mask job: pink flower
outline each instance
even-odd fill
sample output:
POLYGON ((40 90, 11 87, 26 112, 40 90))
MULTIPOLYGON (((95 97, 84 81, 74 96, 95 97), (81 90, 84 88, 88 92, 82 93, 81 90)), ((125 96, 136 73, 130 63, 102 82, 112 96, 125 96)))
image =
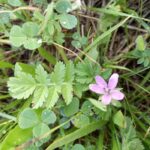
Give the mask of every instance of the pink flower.
POLYGON ((96 83, 97 84, 90 84, 89 87, 90 90, 98 94, 102 94, 102 102, 105 106, 106 105, 110 104, 112 99, 117 100, 123 100, 124 96, 125 95, 121 92, 120 91, 120 90, 116 88, 118 81, 119 75, 116 73, 114 73, 114 75, 113 73, 109 79, 108 84, 107 83, 101 76, 97 76, 95 77, 96 83))

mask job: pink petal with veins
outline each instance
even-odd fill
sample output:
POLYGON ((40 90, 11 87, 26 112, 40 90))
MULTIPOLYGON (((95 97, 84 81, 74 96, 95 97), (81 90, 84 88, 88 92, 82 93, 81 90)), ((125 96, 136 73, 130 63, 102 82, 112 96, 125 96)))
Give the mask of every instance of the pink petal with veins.
POLYGON ((102 88, 108 87, 107 86, 107 82, 100 76, 96 76, 95 79, 97 84, 102 88))
POLYGON ((102 102, 105 106, 106 105, 110 104, 111 100, 111 95, 106 94, 102 96, 102 102))
POLYGON ((119 75, 116 73, 114 73, 114 75, 113 73, 109 79, 108 84, 108 88, 111 89, 112 89, 116 88, 118 81, 119 75))
POLYGON ((90 84, 89 87, 90 90, 96 93, 100 94, 104 94, 105 92, 103 88, 102 88, 97 84, 90 84))
POLYGON ((114 90, 111 94, 112 98, 115 100, 123 100, 124 96, 124 94, 118 90, 114 90))

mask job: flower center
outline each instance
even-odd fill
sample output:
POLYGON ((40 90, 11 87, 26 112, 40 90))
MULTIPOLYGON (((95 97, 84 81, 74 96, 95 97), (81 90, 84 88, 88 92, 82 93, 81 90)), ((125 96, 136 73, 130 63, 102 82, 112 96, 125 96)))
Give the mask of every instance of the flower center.
POLYGON ((107 94, 111 94, 110 93, 111 90, 109 88, 104 88, 104 90, 107 94))

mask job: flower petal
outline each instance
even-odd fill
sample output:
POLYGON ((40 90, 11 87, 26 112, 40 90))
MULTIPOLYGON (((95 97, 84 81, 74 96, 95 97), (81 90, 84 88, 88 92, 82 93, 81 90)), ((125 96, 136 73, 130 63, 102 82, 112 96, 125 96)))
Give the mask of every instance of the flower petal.
POLYGON ((118 90, 114 90, 111 94, 112 98, 115 100, 123 100, 124 96, 124 94, 118 90))
POLYGON ((102 102, 105 106, 106 105, 110 104, 111 100, 111 95, 106 94, 102 96, 102 102))
POLYGON ((107 87, 107 83, 102 77, 97 75, 95 78, 97 84, 102 88, 103 88, 107 87))
POLYGON ((108 84, 108 88, 111 89, 112 89, 116 88, 118 81, 119 75, 116 73, 114 73, 114 75, 113 73, 109 79, 108 84))
POLYGON ((102 88, 97 84, 90 84, 89 87, 90 90, 96 93, 100 94, 104 94, 105 92, 103 88, 102 88))

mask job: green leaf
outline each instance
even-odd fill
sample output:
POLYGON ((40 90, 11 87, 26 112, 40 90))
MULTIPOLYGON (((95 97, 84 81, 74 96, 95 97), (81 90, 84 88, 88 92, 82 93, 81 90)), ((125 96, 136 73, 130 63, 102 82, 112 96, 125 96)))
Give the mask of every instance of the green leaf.
POLYGON ((118 111, 113 117, 113 122, 117 125, 122 128, 125 128, 126 126, 125 118, 124 117, 121 111, 118 111))
POLYGON ((35 72, 36 72, 35 78, 37 81, 38 82, 44 85, 48 85, 50 82, 49 75, 48 74, 44 69, 40 63, 36 68, 35 72))
POLYGON ((49 88, 49 93, 47 98, 46 105, 47 108, 51 108, 55 105, 58 100, 59 97, 57 89, 54 85, 53 87, 49 88))
POLYGON ((23 71, 23 72, 28 73, 34 76, 35 75, 35 68, 34 65, 31 64, 21 63, 21 62, 17 62, 15 66, 15 73, 19 71, 23 71), (18 64, 18 68, 20 70, 16 71, 16 68, 18 64), (20 69, 19 68, 20 68, 20 69))
POLYGON ((90 123, 89 117, 83 114, 79 114, 81 115, 77 115, 72 121, 72 123, 73 123, 75 127, 80 128, 82 128, 90 123))
POLYGON ((61 62, 57 62, 54 68, 54 71, 51 75, 51 81, 56 84, 59 85, 63 83, 65 74, 65 65, 61 62))
POLYGON ((41 136, 42 136, 48 132, 49 132, 50 128, 44 123, 41 123, 39 124, 33 128, 33 133, 34 137, 38 137, 37 138, 41 136))
POLYGON ((41 117, 42 121, 47 124, 54 124, 55 123, 57 118, 54 112, 46 109, 47 110, 43 110, 41 117))
POLYGON ((39 49, 38 47, 39 54, 46 60, 50 63, 54 65, 55 65, 57 60, 56 59, 52 54, 45 49, 41 47, 39 49))
POLYGON ((74 40, 79 40, 81 38, 80 33, 77 32, 73 34, 72 37, 74 40))
POLYGON ((48 23, 47 29, 50 36, 53 36, 55 32, 55 30, 53 22, 51 23, 52 22, 48 23))
MULTIPOLYGON (((59 122, 61 124, 62 124, 67 121, 68 121, 68 118, 64 117, 60 119, 59 122)), ((68 129, 71 125, 71 123, 69 122, 63 126, 64 129, 68 129)))
POLYGON ((73 98, 72 102, 68 105, 64 107, 63 108, 64 114, 68 117, 72 116, 73 115, 79 111, 79 99, 75 98, 73 98))
POLYGON ((20 113, 18 121, 19 127, 23 129, 30 128, 34 126, 39 122, 38 117, 34 110, 30 108, 27 108, 25 109, 20 113))
POLYGON ((15 150, 16 146, 23 144, 23 143, 32 138, 32 131, 31 127, 30 129, 21 129, 18 125, 16 126, 9 132, 8 133, 2 142, 0 146, 0 149, 3 150, 15 150))
POLYGON ((85 150, 84 146, 80 144, 76 144, 70 149, 73 150, 85 150))
POLYGON ((72 46, 74 46, 76 48, 81 48, 81 45, 79 41, 74 40, 71 42, 72 46))
POLYGON ((64 83, 62 86, 61 90, 63 98, 64 98, 65 102, 67 105, 70 104, 71 100, 72 102, 73 93, 72 95, 73 89, 72 84, 68 83, 64 83))
POLYGON ((33 103, 33 108, 38 108, 42 106, 45 101, 46 101, 48 96, 48 92, 49 90, 47 86, 42 85, 38 87, 37 87, 34 92, 32 103, 33 103))
POLYGON ((72 28, 76 27, 77 23, 77 18, 75 16, 68 14, 64 14, 60 15, 59 19, 60 23, 62 26, 63 27, 67 29, 74 29, 72 28))
POLYGON ((25 99, 29 97, 31 95, 32 95, 36 87, 36 83, 33 77, 29 74, 22 72, 21 72, 16 76, 18 77, 10 77, 7 84, 8 84, 10 94, 11 94, 13 98, 20 99, 25 99))
POLYGON ((70 1, 66 0, 59 0, 56 4, 55 8, 58 13, 66 13, 70 11, 72 7, 70 1))
POLYGON ((64 77, 66 82, 72 82, 74 79, 74 72, 75 74, 74 69, 74 65, 72 61, 70 61, 66 64, 66 68, 65 77, 64 77))
POLYGON ((13 64, 10 63, 6 61, 0 61, 0 67, 1 69, 8 68, 13 68, 14 67, 13 64))
POLYGON ((146 47, 146 46, 143 36, 142 37, 141 35, 137 37, 136 42, 136 49, 142 51, 144 51, 146 47))
POLYGON ((26 34, 27 37, 33 37, 37 35, 39 30, 39 25, 37 23, 33 22, 28 22, 24 23, 22 27, 22 31, 26 34))
POLYGON ((107 109, 106 105, 102 104, 101 101, 96 100, 91 98, 89 98, 89 100, 94 106, 103 111, 107 111, 107 109))
POLYGON ((81 111, 81 112, 85 114, 86 115, 91 116, 93 114, 92 109, 93 106, 91 102, 90 101, 86 101, 82 104, 81 111))
POLYGON ((16 47, 20 47, 22 44, 23 46, 23 44, 27 37, 26 36, 23 32, 22 28, 16 25, 14 25, 11 29, 9 38, 11 43, 12 43, 12 45, 16 47))
POLYGON ((20 0, 6 0, 8 1, 8 5, 9 3, 10 5, 15 7, 20 6, 21 6, 21 4, 20 0))
POLYGON ((145 149, 144 146, 143 146, 141 141, 137 138, 134 139, 129 142, 129 150, 144 150, 145 149))
POLYGON ((85 85, 87 82, 87 86, 89 86, 89 85, 93 80, 95 78, 92 78, 100 73, 100 69, 99 66, 98 66, 87 60, 83 61, 85 62, 79 62, 76 66, 76 71, 75 69, 76 75, 76 81, 80 83, 85 85))
POLYGON ((82 128, 78 129, 75 131, 70 133, 70 134, 63 136, 63 137, 56 140, 49 146, 48 145, 47 150, 53 150, 69 143, 76 140, 76 139, 80 139, 81 137, 85 136, 94 131, 98 129, 99 129, 105 125, 105 122, 101 120, 102 121, 98 121, 88 124, 90 125, 86 125, 82 128))
POLYGON ((27 38, 24 42, 24 47, 27 49, 32 50, 36 49, 40 47, 42 42, 36 38, 27 38))

